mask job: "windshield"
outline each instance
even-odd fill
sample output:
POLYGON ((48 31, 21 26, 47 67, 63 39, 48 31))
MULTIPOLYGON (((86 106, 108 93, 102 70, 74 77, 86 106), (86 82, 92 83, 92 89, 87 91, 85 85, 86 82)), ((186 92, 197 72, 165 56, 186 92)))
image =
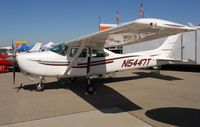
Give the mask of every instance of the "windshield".
POLYGON ((50 51, 57 53, 64 56, 67 54, 68 45, 67 47, 65 44, 59 44, 61 45, 57 45, 50 49, 50 51))

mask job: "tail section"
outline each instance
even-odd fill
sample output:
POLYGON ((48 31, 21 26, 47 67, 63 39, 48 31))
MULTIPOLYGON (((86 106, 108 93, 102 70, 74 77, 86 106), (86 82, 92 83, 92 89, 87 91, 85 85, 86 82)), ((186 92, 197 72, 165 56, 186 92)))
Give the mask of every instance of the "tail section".
POLYGON ((178 42, 178 40, 181 34, 176 34, 178 35, 169 36, 161 46, 154 50, 150 51, 151 53, 151 55, 150 56, 162 59, 171 58, 171 56, 178 42))
POLYGON ((181 34, 176 34, 178 35, 169 36, 162 45, 158 48, 153 51, 156 52, 160 54, 161 55, 159 55, 156 57, 157 65, 174 64, 195 64, 195 62, 188 59, 189 60, 177 60, 171 57, 173 52, 175 49, 175 48, 179 41, 177 40, 180 38, 181 34))

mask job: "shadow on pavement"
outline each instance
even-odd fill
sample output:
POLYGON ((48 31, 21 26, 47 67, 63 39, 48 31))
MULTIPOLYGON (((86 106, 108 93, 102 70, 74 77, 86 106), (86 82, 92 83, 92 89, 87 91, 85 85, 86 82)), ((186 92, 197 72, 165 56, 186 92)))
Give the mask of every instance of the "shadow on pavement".
POLYGON ((177 107, 168 107, 164 108, 159 108, 150 110, 145 113, 146 115, 147 116, 152 119, 160 122, 165 123, 176 126, 187 127, 199 127, 200 125, 200 109, 183 108, 177 107))
MULTIPOLYGON (((131 111, 143 109, 141 107, 137 105, 120 93, 114 89, 103 84, 106 82, 110 82, 107 80, 115 81, 115 77, 114 79, 110 78, 102 79, 104 78, 98 79, 93 79, 91 83, 95 84, 96 86, 97 91, 96 94, 92 95, 87 95, 85 94, 85 90, 87 82, 86 78, 81 78, 75 83, 68 84, 66 83, 57 82, 45 83, 45 92, 46 90, 57 89, 68 89, 70 90, 80 97, 93 106, 97 109, 105 113, 117 113, 127 111, 131 111), (118 107, 122 109, 123 110, 103 110, 107 108, 111 108, 113 107, 118 107)), ((36 84, 32 84, 30 85, 25 85, 21 86, 21 89, 26 90, 35 91, 36 84)), ((127 78, 117 78, 118 81, 123 79, 127 80, 131 80, 131 77, 127 78)), ((20 88, 18 87, 14 88, 16 89, 20 88)))
POLYGON ((200 65, 163 65, 161 68, 161 70, 165 70, 176 71, 191 72, 200 72, 200 65))
MULTIPOLYGON (((176 77, 168 76, 160 74, 153 73, 137 72, 135 76, 122 77, 110 78, 94 78, 91 82, 91 83, 96 85, 97 92, 93 95, 87 95, 85 94, 85 90, 87 82, 86 78, 81 78, 75 83, 66 83, 69 81, 64 79, 64 80, 59 82, 55 81, 56 82, 45 83, 45 90, 60 89, 68 89, 70 90, 80 97, 93 106, 100 110, 103 109, 113 107, 119 107, 124 110, 127 111, 131 111, 143 109, 141 107, 135 104, 123 95, 114 89, 103 84, 108 83, 120 82, 124 81, 135 80, 149 77, 172 81, 173 80, 183 80, 181 79, 176 77)), ((37 84, 32 84, 28 85, 22 85, 19 87, 14 88, 17 89, 17 93, 18 91, 19 93, 19 88, 22 89, 31 91, 35 91, 36 85, 37 84)), ((102 110, 102 112, 106 112, 104 111, 102 110)))
POLYGON ((138 72, 134 73, 134 74, 138 75, 139 78, 149 78, 147 77, 153 78, 157 78, 158 79, 171 81, 176 80, 184 80, 182 79, 177 77, 166 75, 160 74, 153 72, 138 72))

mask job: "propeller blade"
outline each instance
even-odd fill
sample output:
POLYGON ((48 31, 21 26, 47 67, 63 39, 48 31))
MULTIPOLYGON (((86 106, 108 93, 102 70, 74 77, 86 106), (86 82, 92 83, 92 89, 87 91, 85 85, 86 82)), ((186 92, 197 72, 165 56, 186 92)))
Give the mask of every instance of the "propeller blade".
POLYGON ((12 48, 13 52, 12 50, 12 56, 14 60, 13 63, 13 83, 15 86, 15 82, 16 72, 16 54, 14 44, 12 40, 12 48))
POLYGON ((14 44, 12 40, 12 48, 13 52, 12 50, 12 56, 14 59, 15 61, 16 55, 14 44))
POLYGON ((13 62, 13 83, 15 86, 15 79, 16 75, 15 62, 13 62))

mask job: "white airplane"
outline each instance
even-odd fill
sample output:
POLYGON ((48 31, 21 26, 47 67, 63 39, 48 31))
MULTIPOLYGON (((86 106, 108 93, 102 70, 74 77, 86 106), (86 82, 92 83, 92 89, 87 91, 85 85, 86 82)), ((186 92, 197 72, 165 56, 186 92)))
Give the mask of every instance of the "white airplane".
POLYGON ((28 51, 31 52, 36 52, 40 51, 40 49, 42 45, 42 43, 38 42, 36 43, 35 43, 33 47, 28 51))
MULTIPOLYGON (((144 68, 148 67, 157 66, 161 64, 164 64, 168 61, 173 61, 174 59, 169 57, 176 45, 176 41, 179 37, 178 33, 194 30, 193 28, 183 25, 165 20, 148 18, 143 18, 134 21, 123 24, 119 26, 102 31, 79 38, 56 46, 50 49, 49 51, 32 53, 21 54, 17 55, 16 59, 21 70, 21 72, 29 78, 32 77, 36 77, 40 78, 40 82, 36 86, 36 90, 40 91, 44 90, 43 82, 46 77, 69 78, 81 77, 85 76, 89 80, 86 88, 86 93, 93 94, 96 90, 95 85, 90 83, 91 76, 96 75, 120 71, 139 68, 144 68), (166 40, 160 47, 154 50, 133 53, 127 54, 116 54, 103 48, 116 45, 124 45, 143 42, 146 41, 160 38, 170 36, 166 40)), ((15 81, 15 75, 14 78, 15 81)))
POLYGON ((58 45, 52 42, 50 42, 46 44, 42 46, 41 46, 40 50, 42 51, 46 51, 55 46, 56 45, 58 45))

